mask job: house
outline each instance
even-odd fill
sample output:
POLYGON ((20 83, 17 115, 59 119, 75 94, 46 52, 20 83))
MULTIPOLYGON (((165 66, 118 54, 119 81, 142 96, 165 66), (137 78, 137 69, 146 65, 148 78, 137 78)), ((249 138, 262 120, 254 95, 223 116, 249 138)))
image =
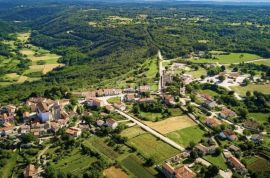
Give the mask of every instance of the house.
POLYGON ((261 135, 257 134, 253 134, 250 139, 255 143, 259 143, 263 141, 263 139, 261 135))
POLYGON ((162 166, 161 170, 165 176, 167 178, 191 178, 196 177, 196 174, 190 169, 186 166, 185 165, 175 168, 170 164, 168 163, 164 163, 162 166))
POLYGON ((96 98, 90 98, 86 100, 85 104, 89 107, 104 107, 105 105, 103 101, 96 98))
POLYGON ((108 112, 113 112, 114 111, 114 107, 110 105, 108 105, 106 106, 105 107, 108 112))
POLYGON ((14 120, 14 116, 12 115, 7 114, 9 113, 2 113, 4 114, 0 114, 0 124, 10 123, 11 122, 14 120))
POLYGON ((124 98, 125 103, 126 102, 130 102, 135 101, 136 96, 135 93, 129 93, 125 95, 124 98))
POLYGON ((174 97, 171 95, 164 95, 163 98, 166 105, 175 105, 176 104, 174 100, 174 97))
POLYGON ((203 106, 205 106, 207 108, 212 109, 217 107, 218 105, 215 101, 205 100, 203 104, 203 106))
POLYGON ((120 110, 123 111, 126 109, 126 105, 123 103, 114 103, 113 105, 115 108, 120 110))
POLYGON ((225 107, 224 107, 219 115, 221 117, 219 118, 225 119, 235 117, 237 116, 235 112, 225 107))
POLYGON ((127 88, 122 91, 125 93, 135 93, 137 91, 133 88, 127 88))
POLYGON ((27 125, 23 124, 24 125, 20 125, 19 132, 21 134, 25 134, 29 133, 31 128, 29 127, 31 126, 27 125))
POLYGON ((0 128, 0 133, 2 136, 6 136, 15 134, 17 132, 14 131, 14 127, 12 126, 7 126, 0 128))
POLYGON ((118 122, 111 118, 108 118, 106 121, 106 126, 111 127, 113 129, 114 129, 118 126, 118 122))
POLYGON ((207 101, 214 101, 214 99, 212 98, 213 97, 208 94, 199 94, 199 96, 200 96, 202 100, 207 101))
POLYGON ((224 139, 227 139, 232 141, 237 139, 237 136, 232 130, 228 129, 226 130, 225 130, 219 134, 220 137, 224 139))
POLYGON ((184 74, 181 76, 181 80, 185 86, 186 85, 187 85, 193 81, 192 77, 193 76, 188 74, 184 74))
POLYGON ((149 85, 145 85, 143 86, 139 86, 139 92, 142 93, 150 92, 150 86, 149 85))
POLYGON ((34 164, 30 164, 25 168, 24 173, 24 178, 38 178, 39 177, 38 174, 38 168, 33 165, 34 164))
POLYGON ((162 80, 161 79, 162 83, 161 81, 161 87, 164 88, 169 84, 173 82, 173 78, 171 74, 167 73, 165 72, 167 71, 163 71, 162 80))
POLYGON ((142 98, 138 100, 139 103, 152 102, 155 100, 152 98, 142 98))
POLYGON ((229 148, 229 150, 233 152, 238 152, 242 150, 238 147, 234 145, 230 145, 229 148))
POLYGON ((41 102, 38 102, 36 106, 37 112, 37 114, 41 122, 45 122, 50 120, 50 113, 49 108, 47 103, 43 102, 39 101, 41 102))
POLYGON ((210 154, 214 154, 216 151, 217 147, 218 146, 214 145, 207 147, 200 143, 198 144, 193 148, 196 150, 200 152, 204 155, 210 154))
POLYGON ((105 96, 107 96, 118 95, 122 93, 122 90, 120 89, 104 89, 103 92, 105 96))
POLYGON ((103 126, 105 122, 102 120, 97 120, 96 122, 97 126, 101 127, 102 126, 103 126))
POLYGON ((28 112, 23 112, 23 117, 24 123, 31 121, 30 120, 30 113, 28 112))
POLYGON ((247 171, 245 167, 236 157, 232 156, 231 156, 227 158, 229 164, 237 171, 242 172, 246 172, 247 171))
POLYGON ((71 136, 76 138, 80 136, 82 132, 80 128, 72 127, 71 127, 67 129, 66 132, 67 134, 71 136))
POLYGON ((242 124, 244 128, 257 132, 261 131, 260 130, 260 124, 258 122, 251 120, 247 120, 242 124))
POLYGON ((6 108, 8 113, 10 114, 8 115, 14 115, 16 111, 16 106, 12 105, 8 105, 4 108, 6 108))
POLYGON ((59 123, 54 121, 55 122, 50 122, 50 127, 52 128, 50 128, 52 132, 56 133, 61 127, 59 123))
POLYGON ((207 126, 208 125, 210 127, 216 127, 222 124, 222 122, 216 118, 214 117, 208 117, 205 122, 207 126))

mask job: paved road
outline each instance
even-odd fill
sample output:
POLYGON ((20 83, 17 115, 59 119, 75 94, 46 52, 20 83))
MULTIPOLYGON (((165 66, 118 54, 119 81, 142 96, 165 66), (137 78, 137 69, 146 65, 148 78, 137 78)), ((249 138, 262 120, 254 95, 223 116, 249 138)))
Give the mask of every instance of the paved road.
POLYGON ((134 118, 123 112, 119 110, 116 110, 116 112, 117 112, 128 119, 129 120, 133 121, 135 123, 145 130, 158 138, 162 140, 166 143, 177 149, 181 151, 183 151, 186 149, 184 148, 175 142, 159 133, 149 127, 143 123, 134 118))

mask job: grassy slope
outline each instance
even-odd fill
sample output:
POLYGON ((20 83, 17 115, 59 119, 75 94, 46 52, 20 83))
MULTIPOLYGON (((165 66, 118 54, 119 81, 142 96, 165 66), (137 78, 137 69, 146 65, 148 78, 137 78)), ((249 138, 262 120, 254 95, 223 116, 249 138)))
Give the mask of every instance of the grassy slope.
POLYGON ((260 85, 254 84, 250 84, 250 85, 242 87, 243 86, 235 86, 231 87, 231 89, 238 93, 242 96, 245 96, 247 91, 253 92, 254 91, 258 91, 266 94, 270 94, 270 89, 269 91, 270 85, 270 84, 260 85))

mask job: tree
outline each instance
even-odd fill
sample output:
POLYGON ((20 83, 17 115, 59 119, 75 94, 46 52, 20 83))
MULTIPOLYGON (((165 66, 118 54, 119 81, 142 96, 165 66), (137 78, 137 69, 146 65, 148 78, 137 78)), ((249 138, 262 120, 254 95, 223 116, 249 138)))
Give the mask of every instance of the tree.
POLYGON ((211 178, 216 176, 219 172, 219 171, 218 167, 214 165, 210 165, 207 169, 205 173, 205 176, 203 177, 207 178, 211 178))
POLYGON ((248 114, 248 110, 245 108, 239 108, 238 111, 239 116, 245 119, 246 119, 246 118, 248 114))
POLYGON ((225 76, 222 75, 217 78, 222 82, 226 79, 225 76))

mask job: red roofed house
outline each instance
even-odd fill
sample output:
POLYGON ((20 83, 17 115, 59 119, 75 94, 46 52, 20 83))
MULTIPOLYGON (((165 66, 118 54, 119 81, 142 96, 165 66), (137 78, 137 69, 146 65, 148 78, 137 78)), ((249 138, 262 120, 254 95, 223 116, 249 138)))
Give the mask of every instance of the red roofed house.
POLYGON ((228 130, 225 130, 219 134, 220 137, 224 139, 227 139, 232 141, 237 139, 237 135, 231 130, 227 129, 228 130))
POLYGON ((104 107, 105 105, 103 101, 96 98, 89 98, 88 100, 87 98, 86 104, 87 106, 92 107, 104 107))
POLYGON ((230 157, 228 157, 228 161, 231 166, 236 170, 242 172, 246 172, 247 171, 245 167, 236 157, 232 156, 230 157))
POLYGON ((71 127, 67 129, 66 132, 67 134, 73 137, 75 137, 75 138, 80 136, 81 134, 82 133, 80 128, 72 127, 71 127))
POLYGON ((111 127, 113 129, 114 129, 118 126, 118 122, 111 118, 108 118, 106 121, 106 126, 111 127))
POLYGON ((120 110, 123 111, 126 109, 126 105, 125 104, 120 102, 121 103, 114 103, 113 105, 115 108, 120 110))
POLYGON ((205 123, 210 127, 216 127, 222 124, 221 121, 214 117, 209 117, 207 118, 205 123))
POLYGON ((124 101, 126 102, 129 102, 134 101, 136 97, 134 93, 128 93, 130 94, 126 94, 124 97, 124 101))
POLYGON ((174 100, 174 97, 171 95, 165 95, 163 96, 165 103, 165 104, 170 105, 175 105, 176 104, 174 100))
POLYGON ((226 119, 230 117, 236 117, 237 116, 235 112, 227 108, 223 108, 219 116, 223 119, 226 119))
POLYGON ((25 168, 24 173, 24 178, 38 178, 39 177, 38 174, 38 168, 31 164, 30 164, 25 168))
POLYGON ((186 166, 184 165, 180 167, 176 168, 174 168, 171 164, 167 163, 164 163, 162 166, 162 171, 167 178, 192 178, 196 177, 196 174, 186 166))

